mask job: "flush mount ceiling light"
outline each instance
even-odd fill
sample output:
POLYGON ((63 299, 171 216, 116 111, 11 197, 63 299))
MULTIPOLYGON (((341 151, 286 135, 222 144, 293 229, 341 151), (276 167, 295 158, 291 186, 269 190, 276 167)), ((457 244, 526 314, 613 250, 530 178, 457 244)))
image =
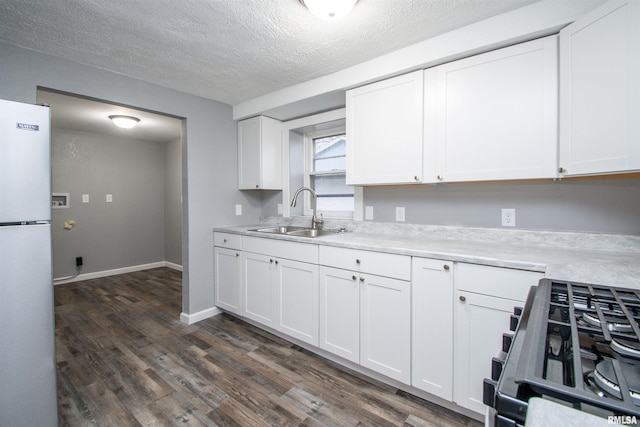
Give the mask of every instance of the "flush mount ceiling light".
POLYGON ((359 0, 300 0, 302 4, 306 6, 312 14, 321 19, 329 21, 336 20, 348 14, 357 2, 359 0))
POLYGON ((115 125, 121 128, 126 129, 130 129, 136 126, 140 121, 137 117, 122 115, 112 115, 108 117, 110 118, 115 125))

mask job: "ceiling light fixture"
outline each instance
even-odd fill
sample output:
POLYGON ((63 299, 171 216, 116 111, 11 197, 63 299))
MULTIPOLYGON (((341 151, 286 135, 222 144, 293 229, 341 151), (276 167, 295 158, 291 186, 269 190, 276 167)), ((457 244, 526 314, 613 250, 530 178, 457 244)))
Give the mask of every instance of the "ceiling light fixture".
POLYGON ((130 129, 136 126, 140 121, 137 117, 122 115, 112 115, 108 117, 110 118, 115 125, 121 128, 126 129, 130 129))
POLYGON ((312 14, 321 19, 329 21, 334 21, 348 14, 357 2, 359 0, 300 0, 302 4, 306 6, 312 14))

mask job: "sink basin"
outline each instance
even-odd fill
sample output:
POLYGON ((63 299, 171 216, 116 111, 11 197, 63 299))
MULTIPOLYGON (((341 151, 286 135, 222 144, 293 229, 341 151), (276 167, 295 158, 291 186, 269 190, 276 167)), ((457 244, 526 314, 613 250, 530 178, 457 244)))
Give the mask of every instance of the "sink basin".
POLYGON ((251 231, 270 234, 278 234, 295 236, 304 237, 319 237, 344 232, 344 230, 332 229, 325 229, 319 230, 306 227, 292 226, 279 226, 275 227, 262 228, 250 230, 251 231))
POLYGON ((292 231, 288 233, 288 235, 304 237, 319 237, 327 235, 340 233, 345 231, 340 230, 322 229, 323 230, 313 229, 301 229, 303 230, 292 231))
POLYGON ((307 227, 291 226, 278 226, 276 227, 264 228, 249 230, 263 233, 276 234, 289 234, 290 232, 307 230, 307 227))

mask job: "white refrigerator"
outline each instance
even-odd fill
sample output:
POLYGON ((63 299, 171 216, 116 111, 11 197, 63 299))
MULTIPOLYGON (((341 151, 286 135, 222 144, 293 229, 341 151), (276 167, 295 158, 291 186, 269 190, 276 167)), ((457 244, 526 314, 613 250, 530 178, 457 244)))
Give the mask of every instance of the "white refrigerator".
POLYGON ((54 312, 52 272, 50 140, 50 110, 45 107, 0 100, 0 426, 58 426, 56 379, 54 312))

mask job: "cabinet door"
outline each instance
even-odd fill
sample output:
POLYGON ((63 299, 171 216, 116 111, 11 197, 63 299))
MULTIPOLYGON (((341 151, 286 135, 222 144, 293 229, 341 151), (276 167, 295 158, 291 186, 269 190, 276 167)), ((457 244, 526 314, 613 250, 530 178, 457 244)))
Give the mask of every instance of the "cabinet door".
POLYGON ((275 261, 273 257, 254 253, 244 252, 242 259, 243 269, 243 310, 244 316, 255 321, 270 327, 275 327, 276 323, 277 309, 277 301, 275 281, 275 261))
POLYGON ((220 308, 239 315, 242 315, 242 273, 241 252, 237 250, 228 249, 216 247, 214 250, 214 264, 215 274, 214 278, 215 286, 215 305, 220 308))
POLYGON ((437 107, 436 130, 438 160, 437 165, 438 179, 449 182, 487 180, 523 179, 555 177, 557 173, 557 36, 550 36, 445 64, 437 67, 437 107))
POLYGON ((360 364, 375 371, 407 384, 411 382, 410 370, 411 360, 411 301, 410 282, 370 275, 363 275, 359 278, 361 289, 361 316, 360 327, 361 335, 360 364))
POLYGON ((282 259, 277 259, 277 281, 279 301, 279 313, 277 329, 288 335, 318 347, 318 265, 282 259))
POLYGON ((327 267, 320 267, 320 288, 319 308, 320 334, 319 347, 355 363, 359 363, 360 355, 360 295, 359 282, 357 274, 349 271, 327 267))
POLYGON ((560 33, 560 157, 559 166, 566 176, 618 172, 640 169, 640 72, 640 1, 611 1, 563 29, 560 33))
POLYGON ((453 271, 453 263, 439 260, 417 258, 413 258, 412 275, 412 386, 423 390, 452 402, 453 376, 453 298, 454 294, 453 271))
POLYGON ((346 96, 347 165, 346 174, 347 185, 397 184, 422 182, 423 166, 422 133, 423 107, 423 79, 421 70, 347 91, 346 96))
POLYGON ((491 360, 500 352, 503 333, 509 331, 509 320, 515 306, 522 306, 524 302, 484 295, 463 291, 457 291, 455 301, 456 308, 454 366, 454 400, 458 405, 479 413, 484 413, 486 408, 482 401, 483 379, 491 377, 491 360))
POLYGON ((281 131, 278 121, 264 116, 260 116, 238 122, 238 183, 239 189, 266 189, 277 190, 282 189, 282 150, 281 131))

